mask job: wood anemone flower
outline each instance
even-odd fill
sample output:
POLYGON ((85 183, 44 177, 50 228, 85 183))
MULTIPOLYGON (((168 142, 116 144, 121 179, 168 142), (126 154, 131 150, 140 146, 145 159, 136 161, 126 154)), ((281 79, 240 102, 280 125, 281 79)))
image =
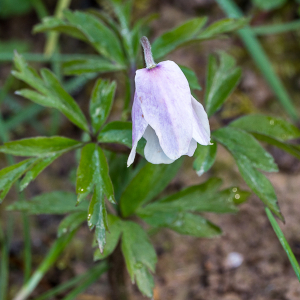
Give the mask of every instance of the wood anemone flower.
POLYGON ((142 37, 141 42, 144 49, 145 59, 147 67, 136 71, 135 82, 136 87, 132 112, 132 149, 126 165, 130 166, 133 162, 135 157, 137 144, 142 137, 146 138, 147 143, 144 150, 146 160, 154 164, 170 164, 183 155, 192 156, 197 148, 197 143, 204 145, 210 145, 210 128, 207 115, 202 105, 192 96, 187 79, 177 64, 172 61, 165 61, 155 64, 152 56, 150 43, 146 37, 142 37))

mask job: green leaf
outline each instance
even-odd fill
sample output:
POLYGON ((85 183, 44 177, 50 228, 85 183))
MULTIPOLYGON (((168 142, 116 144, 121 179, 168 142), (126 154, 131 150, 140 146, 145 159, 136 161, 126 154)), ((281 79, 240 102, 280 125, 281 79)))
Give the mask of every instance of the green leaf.
POLYGON ((174 163, 167 165, 162 164, 156 165, 148 163, 142 168, 128 185, 122 195, 120 201, 120 205, 123 217, 127 217, 134 213, 137 208, 141 205, 151 200, 161 192, 162 192, 174 177, 177 173, 184 159, 177 159, 174 163))
POLYGON ((265 176, 257 170, 251 166, 251 162, 245 157, 240 156, 236 161, 240 172, 246 183, 269 209, 282 220, 285 220, 279 209, 277 201, 277 197, 273 187, 269 180, 265 176))
POLYGON ((80 227, 83 222, 86 221, 86 211, 79 211, 70 214, 63 219, 59 225, 57 235, 58 238, 77 229, 79 227, 80 227))
POLYGON ((198 79, 196 73, 192 70, 187 67, 180 65, 179 66, 180 68, 184 74, 187 79, 189 83, 190 89, 201 90, 201 87, 198 81, 198 79))
POLYGON ((77 59, 71 59, 68 61, 64 62, 62 66, 63 70, 63 73, 67 75, 80 75, 86 73, 105 73, 119 71, 124 69, 124 67, 103 58, 98 57, 100 58, 77 59))
POLYGON ((78 11, 72 12, 67 9, 64 13, 65 21, 58 21, 57 18, 47 18, 45 22, 41 25, 35 27, 34 32, 41 32, 49 30, 53 30, 69 34, 77 38, 83 39, 87 41, 101 54, 105 57, 113 61, 117 62, 121 65, 125 65, 125 59, 124 54, 122 50, 121 44, 118 38, 115 33, 104 24, 101 20, 94 16, 90 14, 78 11))
POLYGON ((62 154, 60 153, 52 155, 51 156, 39 159, 37 163, 29 170, 21 181, 19 187, 20 191, 22 191, 27 187, 29 183, 35 179, 41 172, 55 160, 62 154))
POLYGON ((202 32, 196 37, 201 40, 214 38, 215 37, 219 35, 232 32, 242 28, 246 25, 248 24, 249 20, 248 18, 237 18, 239 19, 233 18, 227 18, 219 20, 213 23, 202 31, 202 32))
POLYGON ((26 89, 15 92, 19 95, 29 99, 34 102, 44 106, 58 109, 61 112, 72 122, 83 130, 89 131, 88 125, 86 119, 75 100, 64 90, 58 80, 53 73, 46 69, 42 70, 43 81, 39 76, 34 69, 29 67, 23 57, 16 53, 15 52, 14 60, 15 66, 18 71, 13 71, 12 74, 32 87, 38 92, 26 89))
MULTIPOLYGON (((256 38, 255 34, 249 26, 248 26, 238 31, 238 33, 248 51, 252 57, 257 67, 261 72, 269 84, 272 90, 276 95, 278 99, 281 103, 287 113, 292 117, 294 121, 297 121, 299 118, 296 107, 295 107, 286 90, 282 83, 274 71, 272 64, 270 61, 258 39, 256 38)), ((238 6, 233 0, 216 0, 222 10, 230 17, 239 18, 243 16, 243 13, 238 6)))
POLYGON ((216 58, 212 55, 209 56, 209 60, 207 70, 206 79, 205 102, 206 107, 206 111, 209 117, 213 115, 222 105, 233 91, 237 85, 240 80, 241 76, 241 69, 236 67, 235 66, 235 59, 229 55, 224 52, 220 52, 220 64, 218 68, 216 58))
POLYGON ((194 18, 189 20, 177 27, 163 34, 154 41, 152 45, 152 52, 155 59, 159 59, 177 48, 183 45, 192 40, 198 35, 201 29, 207 22, 207 17, 203 17, 201 18, 194 18))
POLYGON ((81 153, 79 164, 77 169, 76 184, 76 193, 78 196, 78 202, 80 202, 82 198, 92 191, 94 184, 95 163, 94 158, 94 154, 96 147, 96 145, 92 143, 86 145, 82 148, 81 153))
POLYGON ((263 115, 246 115, 230 123, 230 126, 234 127, 239 128, 246 131, 253 132, 268 136, 283 141, 300 138, 300 131, 297 127, 286 121, 282 119, 263 115))
POLYGON ((54 191, 55 192, 45 193, 35 197, 30 200, 26 201, 19 201, 15 202, 11 205, 9 205, 6 209, 10 211, 22 211, 31 214, 63 214, 71 212, 83 211, 87 212, 87 208, 88 204, 85 200, 79 206, 75 206, 76 202, 76 195, 70 192, 54 191))
POLYGON ((95 144, 91 143, 88 144, 82 149, 80 162, 78 167, 77 174, 76 191, 78 195, 78 202, 80 202, 84 196, 88 194, 92 189, 94 185, 100 186, 110 203, 115 203, 113 187, 109 174, 108 165, 104 154, 101 148, 95 144))
POLYGON ((252 133, 253 136, 257 139, 261 141, 266 142, 271 145, 273 145, 279 148, 292 155, 298 159, 300 160, 300 150, 298 146, 296 145, 285 143, 269 136, 264 135, 257 133, 252 133))
POLYGON ((194 155, 195 159, 193 165, 194 170, 196 170, 198 176, 200 176, 209 170, 212 166, 214 164, 217 152, 217 143, 213 143, 212 145, 207 146, 203 146, 199 144, 198 144, 194 155))
POLYGON ((95 227, 95 234, 98 245, 101 253, 102 253, 106 242, 106 235, 105 233, 108 228, 106 210, 104 200, 104 196, 103 191, 100 185, 95 185, 92 199, 91 199, 88 211, 88 224, 90 228, 91 229, 95 227))
POLYGON ((147 235, 143 229, 139 225, 131 221, 123 222, 123 227, 122 242, 121 246, 122 250, 125 260, 128 272, 129 272, 132 282, 136 281, 141 292, 148 297, 152 297, 153 295, 154 282, 149 277, 151 276, 149 272, 150 271, 154 272, 157 259, 155 251, 152 244, 150 242, 147 235), (136 278, 141 275, 141 278, 136 278))
POLYGON ((247 200, 249 193, 242 191, 236 187, 231 188, 218 192, 218 190, 222 182, 219 178, 212 178, 202 184, 189 187, 177 193, 171 195, 158 201, 149 204, 144 207, 137 210, 138 215, 148 223, 154 226, 164 226, 164 221, 162 221, 165 217, 160 218, 159 216, 164 214, 169 215, 171 219, 173 218, 172 213, 177 213, 186 211, 197 212, 233 213, 237 211, 236 204, 236 200, 239 204, 247 200))
POLYGON ((59 100, 60 105, 56 107, 59 110, 72 122, 85 131, 89 131, 87 121, 84 115, 78 105, 72 97, 64 90, 56 76, 52 72, 47 69, 42 69, 41 73, 47 88, 49 92, 47 97, 54 97, 59 100))
MULTIPOLYGON (((103 143, 115 143, 122 144, 130 148, 132 147, 132 123, 130 122, 118 121, 114 121, 105 125, 101 131, 98 136, 98 142, 103 143)), ((144 139, 140 140, 137 148, 137 152, 142 155, 144 154, 144 150, 143 150, 146 143, 144 139)))
POLYGON ((258 0, 254 0, 252 1, 255 6, 262 10, 268 11, 274 9, 278 8, 282 6, 286 3, 286 0, 266 0, 262 1, 258 0))
POLYGON ((84 144, 82 143, 68 138, 57 136, 52 137, 43 137, 29 138, 8 142, 1 146, 0 147, 0 152, 10 154, 17 156, 33 156, 42 157, 60 154, 67 152, 80 147, 84 144))
POLYGON ((106 244, 102 254, 99 249, 99 248, 95 251, 94 256, 94 261, 106 258, 108 256, 113 252, 117 245, 121 235, 122 231, 122 221, 116 216, 109 214, 108 213, 107 218, 107 219, 109 230, 106 235, 106 244))
POLYGON ((286 239, 284 235, 276 221, 271 212, 267 207, 266 209, 266 213, 273 228, 282 246, 287 254, 288 257, 296 275, 299 281, 300 281, 300 268, 298 263, 286 239))
POLYGON ((116 87, 116 82, 109 83, 109 81, 105 80, 99 79, 96 83, 94 87, 90 101, 90 113, 93 129, 95 133, 99 131, 101 127, 105 122, 111 110, 115 93, 116 87))
POLYGON ((1 18, 7 18, 16 15, 22 15, 27 13, 31 10, 32 6, 32 5, 30 0, 13 0, 15 1, 7 0, 1 0, 0 7, 0 14, 1 18))
POLYGON ((185 212, 178 214, 178 215, 175 221, 168 226, 171 229, 181 234, 195 236, 195 237, 210 238, 216 237, 222 233, 221 229, 201 216, 185 212))
POLYGON ((22 161, 22 162, 16 164, 5 168, 0 171, 0 191, 2 191, 0 195, 0 203, 1 203, 14 183, 27 171, 36 163, 36 159, 32 158, 31 159, 27 159, 22 161))
POLYGON ((212 137, 225 146, 228 150, 234 157, 237 160, 246 158, 253 167, 269 172, 274 172, 278 171, 277 165, 276 165, 272 156, 267 152, 264 149, 257 141, 253 136, 239 129, 231 127, 224 127, 213 132, 212 137))

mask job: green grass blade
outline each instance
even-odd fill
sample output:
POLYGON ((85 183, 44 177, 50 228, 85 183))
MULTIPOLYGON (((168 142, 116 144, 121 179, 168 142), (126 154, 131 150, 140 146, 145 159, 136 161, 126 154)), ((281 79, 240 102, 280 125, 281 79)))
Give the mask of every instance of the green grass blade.
MULTIPOLYGON (((260 70, 267 81, 283 107, 289 116, 295 121, 299 118, 298 114, 285 88, 279 78, 274 71, 272 65, 267 56, 264 50, 261 45, 257 39, 253 31, 250 27, 243 28, 238 31, 240 37, 243 41, 245 45, 257 66, 260 70)), ((244 16, 233 0, 216 0, 219 5, 228 16, 234 18, 239 18, 244 16)))
POLYGON ((65 297, 64 296, 63 300, 71 300, 76 298, 80 293, 84 291, 99 278, 102 274, 108 270, 108 265, 106 262, 102 262, 104 263, 99 264, 96 268, 88 271, 87 274, 88 275, 86 279, 74 289, 65 297))
POLYGON ((22 217, 23 221, 24 241, 24 263, 25 267, 24 274, 24 282, 26 282, 30 279, 32 261, 31 250, 30 230, 29 219, 27 214, 23 212, 22 217))
POLYGON ((65 248, 67 246, 74 235, 75 231, 72 232, 65 235, 64 235, 56 240, 51 247, 49 252, 37 269, 30 278, 21 289, 15 297, 14 300, 24 300, 28 298, 28 297, 36 287, 42 278, 49 269, 54 263, 57 259, 58 257, 65 248))
POLYGON ((284 33, 288 31, 291 31, 300 29, 300 22, 298 19, 297 21, 293 21, 288 23, 278 24, 267 25, 252 27, 252 31, 257 35, 267 35, 284 33))
POLYGON ((7 238, 5 236, 3 231, 1 227, 0 228, 0 236, 1 250, 0 269, 0 300, 6 300, 7 298, 8 274, 9 274, 9 246, 7 238))
POLYGON ((273 228, 282 246, 287 254, 287 255, 294 270, 299 281, 300 281, 300 268, 298 263, 283 233, 280 228, 271 212, 268 208, 265 208, 266 212, 266 213, 273 228))

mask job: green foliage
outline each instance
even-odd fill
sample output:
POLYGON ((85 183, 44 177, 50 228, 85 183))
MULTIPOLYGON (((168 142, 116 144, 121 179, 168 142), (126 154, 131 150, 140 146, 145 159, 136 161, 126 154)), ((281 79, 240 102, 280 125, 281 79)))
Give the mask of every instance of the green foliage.
POLYGON ((258 0, 252 0, 253 4, 260 9, 263 10, 267 11, 278 8, 285 4, 286 2, 286 0, 266 0, 262 1, 258 0))
POLYGON ((168 165, 155 165, 148 163, 140 170, 128 185, 121 196, 120 203, 121 212, 124 217, 127 217, 134 213, 139 206, 151 200, 164 190, 177 173, 183 161, 182 159, 179 159, 172 164, 168 165))
POLYGON ((0 5, 0 17, 3 18, 7 18, 14 15, 20 15, 28 12, 31 8, 31 1, 29 0, 1 0, 0 5))
POLYGON ((251 189, 255 192, 265 205, 271 209, 279 218, 284 219, 277 204, 277 198, 273 187, 267 178, 261 173, 257 169, 269 172, 276 171, 278 170, 277 166, 274 161, 273 157, 261 147, 259 143, 249 134, 239 129, 232 127, 225 127, 213 132, 213 137, 220 143, 224 145, 233 156, 238 166, 240 172, 245 181, 251 189))
POLYGON ((276 221, 271 212, 267 207, 266 209, 266 213, 273 228, 282 246, 287 254, 288 257, 292 266, 299 281, 300 281, 300 267, 283 233, 276 221))
POLYGON ((116 88, 116 83, 114 82, 110 83, 106 81, 99 79, 96 83, 94 88, 92 94, 90 101, 90 114, 94 133, 98 132, 108 117, 111 110, 116 88))
POLYGON ((209 56, 209 60, 207 69, 206 80, 205 101, 206 111, 208 116, 212 116, 222 105, 224 103, 235 88, 240 80, 241 76, 241 69, 235 66, 235 59, 229 55, 224 52, 220 52, 220 64, 218 68, 216 57, 212 55, 209 56))
POLYGON ((76 201, 76 196, 74 193, 59 191, 55 191, 53 192, 45 193, 37 196, 27 201, 21 200, 23 201, 17 201, 7 207, 7 210, 12 211, 20 211, 25 212, 29 214, 63 214, 72 212, 85 211, 86 213, 88 204, 85 200, 79 205, 75 207, 76 201))
POLYGON ((106 59, 96 57, 98 58, 86 58, 70 59, 67 61, 63 63, 63 70, 64 74, 69 75, 79 75, 87 73, 103 73, 119 71, 123 70, 123 67, 120 66, 113 63, 106 59))
POLYGON ((132 282, 136 282, 141 292, 145 295, 149 297, 153 296, 154 281, 150 272, 155 272, 155 265, 157 261, 156 253, 145 232, 139 225, 130 221, 126 221, 122 223, 123 230, 121 247, 125 260, 128 272, 129 272, 132 282))
MULTIPOLYGON (((132 122, 114 121, 105 125, 101 131, 98 136, 98 142, 103 143, 115 143, 124 145, 130 148, 131 148, 132 144, 132 122)), ((137 152, 143 155, 144 151, 143 150, 146 143, 144 139, 143 139, 141 140, 140 140, 137 148, 137 152)))
POLYGON ((109 230, 109 231, 106 236, 106 244, 104 249, 102 253, 101 254, 100 249, 97 249, 94 254, 94 261, 98 260, 103 259, 110 255, 113 252, 117 245, 121 235, 123 228, 123 221, 116 216, 109 214, 107 215, 107 219, 109 230))
POLYGON ((40 137, 23 139, 15 141, 8 142, 1 146, 0 147, 0 152, 17 156, 30 156, 43 157, 52 156, 57 154, 61 154, 80 147, 84 144, 82 143, 68 138, 57 136, 52 137, 40 137))
POLYGON ((198 215, 189 212, 204 212, 227 213, 237 213, 236 202, 237 199, 241 203, 246 200, 250 193, 242 191, 235 187, 230 188, 222 191, 218 191, 222 181, 216 178, 212 178, 202 184, 189 187, 179 192, 149 204, 143 207, 139 208, 137 212, 140 217, 150 225, 154 227, 167 227, 179 233, 200 237, 213 237, 220 234, 221 232, 220 228, 198 215))
POLYGON ((286 140, 296 139, 300 137, 300 130, 296 127, 290 123, 282 119, 267 116, 263 115, 259 115, 255 114, 256 115, 248 115, 240 118, 230 123, 230 126, 242 129, 249 132, 253 132, 269 136, 282 141, 288 141, 286 140))
POLYGON ((44 18, 42 24, 36 25, 33 32, 44 32, 50 30, 54 30, 62 33, 66 33, 72 36, 83 40, 91 44, 99 53, 109 60, 121 66, 125 65, 125 58, 120 41, 114 32, 109 28, 98 18, 91 14, 85 13, 78 11, 72 12, 67 9, 64 13, 64 20, 54 17, 44 18))
MULTIPOLYGON (((58 228, 57 236, 60 237, 65 234, 67 234, 75 230, 80 227, 80 226, 86 219, 86 210, 81 211, 75 212, 74 212, 66 216, 61 222, 58 228)), ((85 206, 86 209, 86 206, 82 204, 79 207, 85 206)), ((73 200, 74 202, 74 198, 73 196, 73 200)))
POLYGON ((93 143, 90 143, 82 148, 80 162, 77 171, 76 192, 78 195, 77 203, 80 203, 89 193, 93 192, 88 211, 88 224, 91 229, 95 227, 95 233, 100 250, 102 253, 105 243, 105 231, 108 230, 108 226, 104 198, 105 195, 111 203, 115 203, 114 192, 112 183, 109 174, 108 166, 105 155, 100 147, 93 143))
POLYGON ((38 92, 32 90, 24 89, 17 92, 17 94, 26 98, 43 106, 55 108, 62 112, 68 119, 80 128, 86 131, 89 131, 88 125, 86 119, 81 110, 75 101, 63 88, 54 74, 45 68, 41 70, 42 80, 35 70, 28 66, 24 59, 16 52, 14 60, 17 71, 12 72, 13 75, 38 91, 38 92))
POLYGON ((0 199, 0 203, 1 203, 14 183, 25 173, 32 167, 33 167, 37 160, 33 158, 29 159, 26 159, 21 162, 16 164, 5 168, 0 171, 0 192, 1 190, 0 199))
POLYGON ((187 67, 180 65, 180 67, 182 71, 187 79, 189 83, 190 87, 191 90, 195 89, 196 90, 201 90, 201 87, 198 81, 196 73, 192 70, 187 67))
POLYGON ((201 18, 196 18, 192 19, 169 31, 163 34, 154 41, 152 45, 152 50, 154 58, 157 59, 162 57, 179 47, 194 39, 197 35, 201 29, 207 22, 206 16, 201 18))
POLYGON ((193 165, 194 170, 196 171, 198 176, 200 176, 211 168, 215 160, 217 152, 217 143, 213 143, 212 145, 207 146, 197 145, 197 148, 194 154, 195 158, 193 165))

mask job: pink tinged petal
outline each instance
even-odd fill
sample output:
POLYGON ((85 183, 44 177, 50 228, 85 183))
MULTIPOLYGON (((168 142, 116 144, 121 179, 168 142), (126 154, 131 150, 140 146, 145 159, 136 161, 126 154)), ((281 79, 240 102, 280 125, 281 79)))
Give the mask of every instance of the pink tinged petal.
POLYGON ((142 137, 148 125, 148 124, 145 120, 141 109, 140 102, 137 100, 136 93, 135 94, 134 101, 132 109, 132 149, 129 156, 127 161, 127 165, 128 167, 133 163, 136 153, 136 149, 138 142, 142 137))
POLYGON ((188 152, 185 154, 191 157, 193 156, 195 151, 197 147, 197 143, 193 138, 190 143, 188 152))
POLYGON ((170 159, 174 160, 188 153, 190 143, 192 139, 193 131, 193 125, 191 121, 194 117, 191 102, 191 95, 188 82, 181 70, 173 61, 165 61, 160 63, 154 69, 141 69, 136 72, 135 83, 136 81, 136 92, 137 98, 140 103, 146 121, 154 130, 158 138, 163 151, 170 159))
POLYGON ((157 136, 154 130, 148 125, 148 126, 143 136, 147 141, 147 143, 144 150, 145 157, 147 161, 153 164, 169 164, 175 161, 166 156, 161 147, 157 136))
POLYGON ((200 103, 192 96, 193 117, 192 119, 193 129, 193 139, 195 139, 199 144, 204 145, 210 145, 210 128, 209 124, 208 117, 201 103, 200 103))

